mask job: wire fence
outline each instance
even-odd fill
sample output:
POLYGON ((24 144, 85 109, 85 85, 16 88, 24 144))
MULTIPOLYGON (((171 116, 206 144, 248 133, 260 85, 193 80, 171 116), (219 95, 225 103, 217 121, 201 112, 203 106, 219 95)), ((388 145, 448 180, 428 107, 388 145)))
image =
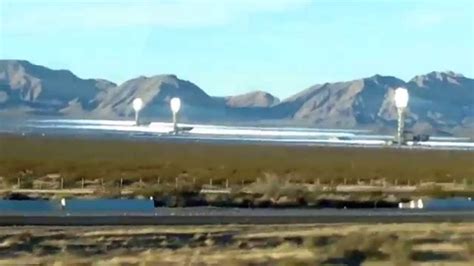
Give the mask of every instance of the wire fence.
MULTIPOLYGON (((159 177, 155 179, 136 179, 120 178, 111 180, 102 178, 91 179, 81 178, 77 180, 70 180, 66 178, 58 176, 43 178, 36 178, 24 176, 20 176, 16 178, 16 182, 4 182, 0 182, 0 188, 7 189, 34 189, 38 190, 59 189, 88 189, 92 188, 97 189, 114 188, 121 189, 133 187, 137 188, 156 187, 163 186, 177 189, 185 187, 205 187, 228 188, 245 186, 254 183, 271 182, 264 179, 242 179, 238 180, 229 178, 219 178, 197 179, 193 177, 176 177, 173 179, 163 179, 159 177)), ((399 179, 369 178, 349 179, 345 178, 341 179, 326 179, 316 178, 312 180, 295 180, 287 179, 281 182, 306 186, 324 187, 345 186, 361 186, 384 187, 417 187, 427 185, 442 185, 456 187, 460 186, 468 188, 474 185, 473 179, 467 178, 454 178, 449 181, 439 182, 435 182, 428 180, 399 179)))

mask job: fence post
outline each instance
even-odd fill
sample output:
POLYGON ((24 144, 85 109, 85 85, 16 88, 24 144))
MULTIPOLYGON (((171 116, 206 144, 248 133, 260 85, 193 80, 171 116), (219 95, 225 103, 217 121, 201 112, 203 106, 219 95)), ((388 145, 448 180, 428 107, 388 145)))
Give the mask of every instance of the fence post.
POLYGON ((124 188, 123 187, 123 177, 121 177, 120 180, 120 189, 124 188))
POLYGON ((64 179, 65 178, 61 177, 60 184, 61 189, 64 189, 64 179))
POLYGON ((19 190, 21 187, 21 177, 17 177, 17 186, 19 190))
POLYGON ((81 188, 84 189, 85 185, 85 181, 83 177, 81 180, 81 188))
POLYGON ((178 186, 178 177, 175 177, 175 187, 177 190, 178 186))
POLYGON ((226 179, 226 188, 230 187, 229 186, 229 181, 230 180, 226 179))
POLYGON ((214 185, 213 184, 213 179, 211 177, 209 182, 210 186, 214 185))

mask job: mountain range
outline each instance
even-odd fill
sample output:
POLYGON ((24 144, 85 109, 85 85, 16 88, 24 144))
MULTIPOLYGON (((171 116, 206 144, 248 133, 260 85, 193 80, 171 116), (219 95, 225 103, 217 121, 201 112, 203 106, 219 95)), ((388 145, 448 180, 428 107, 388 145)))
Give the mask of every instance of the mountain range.
POLYGON ((241 95, 222 97, 212 97, 194 83, 179 78, 175 75, 157 75, 149 77, 141 76, 127 81, 119 85, 103 79, 81 79, 68 70, 54 70, 22 60, 0 60, 0 115, 33 116, 59 116, 75 118, 93 118, 130 119, 133 115, 131 103, 135 97, 143 98, 144 106, 142 116, 147 120, 170 121, 169 100, 173 97, 181 97, 183 105, 180 113, 182 121, 193 122, 216 122, 228 124, 295 125, 330 128, 347 128, 370 129, 380 132, 392 131, 396 124, 396 110, 393 103, 394 88, 405 87, 409 90, 410 98, 407 114, 407 124, 409 128, 418 133, 474 136, 474 80, 453 72, 432 72, 417 76, 406 82, 396 77, 376 75, 350 81, 316 84, 286 99, 281 100, 267 92, 256 91, 241 95))

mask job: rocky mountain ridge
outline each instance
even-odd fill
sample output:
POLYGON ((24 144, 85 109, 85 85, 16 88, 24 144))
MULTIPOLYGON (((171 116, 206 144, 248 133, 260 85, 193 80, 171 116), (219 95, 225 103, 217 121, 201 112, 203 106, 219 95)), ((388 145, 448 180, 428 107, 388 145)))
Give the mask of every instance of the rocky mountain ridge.
POLYGON ((410 93, 407 124, 417 131, 453 133, 468 132, 474 129, 474 80, 450 71, 442 72, 431 72, 424 75, 419 75, 406 82, 396 77, 378 75, 349 81, 317 84, 281 101, 269 93, 262 91, 256 91, 241 95, 225 97, 212 97, 192 82, 180 79, 175 75, 157 75, 150 77, 141 76, 127 81, 119 85, 109 81, 100 79, 81 79, 68 70, 53 70, 21 60, 0 60, 0 113, 15 113, 27 116, 42 115, 54 115, 70 117, 123 119, 132 117, 131 101, 138 96, 144 100, 143 116, 152 119, 167 121, 170 115, 168 104, 170 97, 180 97, 183 103, 182 118, 190 122, 214 122, 259 124, 264 123, 275 125, 282 124, 294 124, 320 127, 343 128, 369 128, 381 131, 395 126, 396 112, 393 102, 394 89, 401 86, 406 87, 410 93))

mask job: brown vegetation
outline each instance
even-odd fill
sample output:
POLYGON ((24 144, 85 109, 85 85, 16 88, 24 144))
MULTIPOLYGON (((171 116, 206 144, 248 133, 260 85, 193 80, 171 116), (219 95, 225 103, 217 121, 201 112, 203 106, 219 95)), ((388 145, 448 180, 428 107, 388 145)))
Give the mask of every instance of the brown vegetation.
POLYGON ((317 224, 309 225, 211 226, 193 226, 115 227, 42 227, 0 228, 0 265, 150 265, 362 265, 407 265, 419 263, 469 265, 473 264, 472 247, 474 232, 472 223, 444 224, 343 224, 329 225, 317 224))
POLYGON ((80 186, 81 180, 99 180, 108 184, 118 184, 122 178, 126 183, 139 181, 146 182, 208 184, 211 178, 214 185, 224 185, 227 179, 232 184, 250 183, 264 176, 264 173, 272 173, 285 182, 295 182, 335 184, 365 182, 377 180, 400 184, 415 184, 422 181, 465 183, 471 185, 474 181, 474 153, 467 151, 400 150, 387 148, 379 149, 334 148, 330 147, 304 147, 249 145, 233 145, 186 143, 169 143, 113 140, 68 139, 40 137, 22 137, 3 135, 0 138, 0 175, 8 184, 17 184, 17 178, 21 176, 23 185, 32 186, 34 180, 52 173, 59 173, 64 179, 63 187, 80 186))

